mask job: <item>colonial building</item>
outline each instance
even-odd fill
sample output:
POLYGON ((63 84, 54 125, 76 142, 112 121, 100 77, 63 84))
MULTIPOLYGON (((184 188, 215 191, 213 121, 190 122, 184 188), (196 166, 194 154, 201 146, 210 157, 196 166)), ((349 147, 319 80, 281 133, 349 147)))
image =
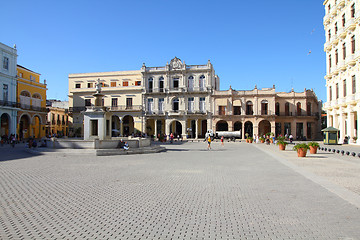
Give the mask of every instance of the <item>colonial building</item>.
MULTIPOLYGON (((358 25, 360 22, 360 2, 353 0, 328 0, 324 1, 325 10, 324 25, 326 36, 326 41, 324 47, 326 54, 326 73, 327 101, 323 107, 327 112, 327 125, 340 129, 340 143, 344 140, 345 136, 349 137, 350 143, 355 143, 355 137, 359 137, 358 133, 360 113, 360 85, 359 81, 360 59, 359 29, 358 25)), ((356 141, 358 145, 360 141, 356 141)))
POLYGON ((71 127, 71 125, 69 121, 68 111, 69 105, 68 101, 52 100, 54 99, 50 100, 47 100, 46 106, 48 111, 47 115, 46 128, 46 134, 47 136, 51 136, 55 135, 59 137, 65 136, 69 136, 69 127, 71 127))
POLYGON ((183 138, 187 136, 194 138, 205 135, 207 129, 211 127, 212 113, 211 95, 214 90, 219 90, 219 78, 215 73, 214 69, 209 60, 207 64, 201 65, 187 65, 176 57, 164 66, 158 67, 147 67, 143 65, 141 71, 144 84, 145 82, 143 96, 145 105, 146 127, 146 132, 150 135, 160 135, 173 133, 175 137, 179 136, 183 138))
POLYGON ((293 91, 287 93, 275 91, 275 86, 272 88, 255 89, 246 91, 236 91, 232 89, 225 91, 214 91, 213 96, 214 113, 212 129, 219 131, 240 131, 244 139, 246 132, 250 136, 258 135, 261 136, 267 133, 274 133, 276 136, 281 135, 292 134, 295 139, 306 139, 311 140, 318 139, 320 135, 320 120, 321 104, 312 90, 305 90, 299 94, 293 91))
POLYGON ((93 95, 96 92, 95 85, 98 78, 102 83, 101 93, 105 95, 104 96, 102 105, 108 108, 112 115, 111 128, 112 132, 111 136, 126 136, 145 132, 144 125, 143 107, 142 88, 142 75, 140 70, 136 71, 128 71, 106 72, 69 74, 69 112, 75 135, 79 136, 83 136, 84 131, 83 127, 84 115, 83 113, 87 107, 95 106, 95 99, 93 95))
POLYGON ((17 102, 20 103, 20 109, 17 113, 17 133, 20 139, 24 139, 31 137, 40 138, 45 137, 46 115, 47 115, 46 104, 46 92, 47 88, 45 79, 44 83, 40 83, 40 74, 33 71, 17 64, 17 102))
POLYGON ((0 43, 0 59, 1 63, 0 68, 0 85, 2 92, 0 95, 0 125, 1 123, 0 132, 0 136, 16 134, 17 112, 18 111, 16 97, 16 87, 17 83, 16 78, 17 52, 16 47, 12 48, 4 44, 0 43))

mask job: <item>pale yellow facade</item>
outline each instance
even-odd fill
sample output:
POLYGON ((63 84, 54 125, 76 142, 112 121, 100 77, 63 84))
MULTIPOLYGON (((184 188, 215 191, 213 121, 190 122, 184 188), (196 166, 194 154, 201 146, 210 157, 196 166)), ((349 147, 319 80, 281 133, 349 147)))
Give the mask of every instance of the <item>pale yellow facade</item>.
POLYGON ((334 127, 340 130, 340 137, 339 142, 342 143, 347 136, 350 143, 359 144, 360 140, 356 141, 358 134, 360 113, 360 84, 359 82, 360 76, 359 72, 360 68, 360 31, 359 27, 360 19, 360 2, 353 0, 328 0, 324 2, 325 11, 324 24, 326 41, 324 47, 326 54, 326 74, 327 100, 323 107, 327 112, 327 125, 334 127))
POLYGON ((95 98, 93 95, 96 91, 95 84, 99 79, 102 84, 101 93, 104 94, 103 101, 103 106, 108 107, 108 108, 112 115, 112 121, 111 125, 112 129, 112 136, 122 136, 135 135, 140 132, 144 132, 143 126, 144 120, 142 112, 143 110, 142 87, 142 76, 140 71, 118 71, 114 72, 103 72, 91 73, 69 74, 69 114, 70 120, 73 124, 73 129, 69 129, 78 135, 83 135, 83 123, 84 117, 83 113, 87 107, 95 106, 95 98))

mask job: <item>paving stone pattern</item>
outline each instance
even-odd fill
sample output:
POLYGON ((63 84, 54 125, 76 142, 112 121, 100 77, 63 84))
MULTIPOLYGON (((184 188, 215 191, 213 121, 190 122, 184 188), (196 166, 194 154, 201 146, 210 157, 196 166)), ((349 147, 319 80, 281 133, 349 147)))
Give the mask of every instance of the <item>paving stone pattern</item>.
POLYGON ((32 156, 19 150, 0 149, 0 154, 10 160, 0 162, 0 239, 7 239, 360 239, 360 210, 337 196, 283 165, 271 156, 248 144, 238 143, 226 143, 224 148, 217 142, 211 151, 206 151, 206 143, 187 143, 176 145, 168 145, 169 150, 164 153, 140 155, 101 157, 91 156, 67 156, 63 154, 51 156, 32 156))

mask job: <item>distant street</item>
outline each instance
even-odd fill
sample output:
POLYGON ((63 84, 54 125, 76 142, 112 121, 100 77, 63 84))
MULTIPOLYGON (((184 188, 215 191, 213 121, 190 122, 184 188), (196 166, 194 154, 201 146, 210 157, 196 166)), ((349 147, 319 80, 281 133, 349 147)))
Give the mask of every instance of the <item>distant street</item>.
POLYGON ((23 147, 17 146, 14 150, 7 146, 0 149, 0 239, 216 239, 360 239, 360 209, 356 205, 359 201, 360 195, 356 188, 360 182, 360 158, 341 158, 327 154, 312 155, 305 159, 298 159, 295 152, 289 151, 282 153, 277 151, 277 147, 263 144, 230 143, 226 142, 224 148, 217 142, 212 143, 212 150, 206 151, 207 143, 202 143, 167 144, 168 151, 163 153, 138 155, 99 157, 88 155, 51 154, 34 156, 24 151, 23 147), (348 171, 352 172, 349 182, 343 174, 348 171))

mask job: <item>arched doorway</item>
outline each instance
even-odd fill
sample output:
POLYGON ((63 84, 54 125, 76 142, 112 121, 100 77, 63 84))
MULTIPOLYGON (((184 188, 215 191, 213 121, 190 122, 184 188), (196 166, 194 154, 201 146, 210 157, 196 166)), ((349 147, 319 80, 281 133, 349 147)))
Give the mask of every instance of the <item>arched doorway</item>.
POLYGON ((121 127, 120 119, 117 115, 113 115, 112 118, 112 123, 111 127, 112 131, 111 135, 112 137, 116 137, 120 136, 121 132, 120 134, 120 125, 121 127))
POLYGON ((128 136, 134 133, 134 120, 132 116, 128 115, 127 114, 124 118, 123 116, 123 136, 128 136))
POLYGON ((269 121, 267 120, 263 120, 259 123, 258 130, 258 134, 259 136, 263 136, 264 134, 272 132, 271 131, 271 125, 269 121))
MULTIPOLYGON (((252 122, 248 121, 246 123, 245 121, 244 128, 244 134, 245 134, 247 133, 249 137, 253 137, 253 126, 252 122)), ((245 136, 246 138, 246 135, 245 136)))
POLYGON ((207 131, 207 120, 202 120, 201 123, 201 137, 204 138, 207 131))
POLYGON ((228 123, 226 121, 222 120, 221 120, 217 122, 216 127, 216 131, 228 131, 228 123))
POLYGON ((188 126, 189 130, 188 133, 190 138, 195 138, 196 136, 196 121, 198 120, 189 120, 189 122, 188 126))
POLYGON ((238 121, 236 122, 235 122, 233 127, 234 131, 240 131, 240 135, 242 139, 242 122, 238 121))
POLYGON ((31 133, 33 137, 37 138, 41 138, 41 123, 42 125, 41 119, 38 115, 34 115, 36 116, 33 116, 32 125, 32 131, 31 133))
POLYGON ((30 117, 27 115, 23 115, 20 117, 19 126, 19 136, 20 140, 24 139, 29 138, 30 134, 30 117))
POLYGON ((1 123, 0 136, 7 135, 5 136, 9 136, 10 132, 10 117, 7 113, 3 113, 1 116, 1 123))
POLYGON ((179 134, 180 138, 182 134, 182 124, 178 121, 174 120, 176 121, 173 121, 170 125, 170 133, 173 133, 174 137, 177 137, 179 134))

